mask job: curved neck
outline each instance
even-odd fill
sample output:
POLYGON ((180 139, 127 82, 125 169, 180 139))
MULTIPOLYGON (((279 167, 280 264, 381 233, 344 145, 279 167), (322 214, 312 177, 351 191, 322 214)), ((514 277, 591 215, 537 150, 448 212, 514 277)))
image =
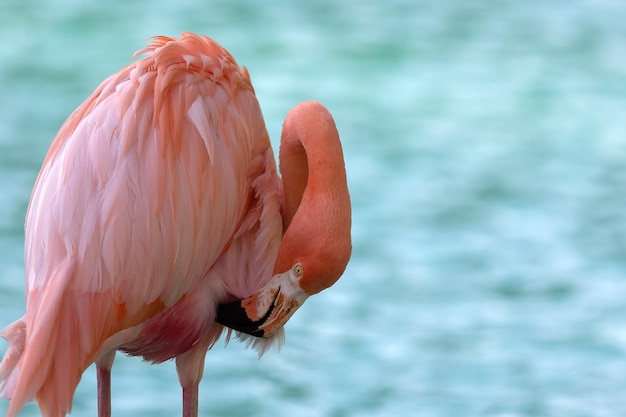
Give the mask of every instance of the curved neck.
POLYGON ((310 288, 318 291, 331 285, 341 274, 345 268, 351 253, 351 209, 342 149, 337 130, 331 115, 321 104, 314 102, 305 102, 295 107, 288 115, 284 123, 279 156, 284 194, 282 208, 284 235, 274 272, 286 270, 292 266, 292 262, 315 257, 318 262, 310 261, 318 270, 320 264, 329 270, 317 271, 333 282, 318 283, 324 288, 310 288))

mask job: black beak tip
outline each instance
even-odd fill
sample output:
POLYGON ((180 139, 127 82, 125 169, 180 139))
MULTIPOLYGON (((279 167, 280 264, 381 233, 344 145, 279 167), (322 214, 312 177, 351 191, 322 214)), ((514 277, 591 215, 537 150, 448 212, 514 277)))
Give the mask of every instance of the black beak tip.
POLYGON ((245 310, 242 306, 240 300, 225 304, 219 304, 217 310, 215 321, 236 331, 241 332, 256 337, 264 337, 264 331, 259 328, 265 322, 266 316, 257 321, 251 320, 247 315, 245 310))

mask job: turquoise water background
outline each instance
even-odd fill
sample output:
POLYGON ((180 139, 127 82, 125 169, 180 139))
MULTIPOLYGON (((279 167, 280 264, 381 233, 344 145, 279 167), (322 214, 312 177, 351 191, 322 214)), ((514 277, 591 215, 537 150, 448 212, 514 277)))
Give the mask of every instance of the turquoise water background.
MULTIPOLYGON (((0 8, 0 329, 24 314, 23 223, 30 192, 48 146, 63 121, 105 77, 123 67, 150 36, 191 31, 213 36, 249 69, 275 147, 288 108, 305 99, 316 99, 327 105, 335 117, 343 141, 354 211, 353 258, 343 278, 332 288, 309 300, 287 325, 287 342, 280 353, 272 351, 257 362, 256 353, 235 342, 218 344, 208 353, 200 397, 200 416, 503 416, 625 416, 626 404, 626 2, 619 0, 448 1, 436 0, 205 1, 197 0, 157 1, 2 0, 0 8)), ((154 367, 119 354, 113 370, 113 416, 179 416, 180 392, 173 362, 154 367)), ((96 415, 95 370, 87 370, 74 398, 73 416, 96 415)), ((22 416, 39 415, 32 403, 23 409, 22 416)), ((6 412, 7 402, 0 401, 0 416, 6 412)), ((0 341, 0 355, 6 351, 6 342, 0 341)))

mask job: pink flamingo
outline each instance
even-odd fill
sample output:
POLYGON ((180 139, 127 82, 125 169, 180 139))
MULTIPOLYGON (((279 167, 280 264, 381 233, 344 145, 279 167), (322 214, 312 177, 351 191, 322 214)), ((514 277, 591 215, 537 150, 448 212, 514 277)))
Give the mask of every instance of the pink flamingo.
POLYGON ((26 315, 1 332, 10 345, 0 366, 0 394, 11 400, 6 417, 15 417, 26 402, 36 399, 43 416, 56 417, 70 413, 74 392, 85 369, 95 361, 97 369, 99 417, 110 416, 110 371, 116 350, 156 363, 175 358, 183 396, 183 417, 198 415, 198 385, 202 376, 205 355, 227 325, 262 350, 283 337, 283 326, 307 297, 332 285, 343 274, 351 253, 351 209, 341 145, 332 116, 319 102, 303 102, 290 111, 283 126, 280 150, 282 180, 278 177, 270 142, 247 70, 238 66, 230 54, 210 38, 185 33, 178 39, 157 36, 148 47, 134 54, 144 56, 105 80, 62 126, 50 148, 32 192, 25 228, 26 315))

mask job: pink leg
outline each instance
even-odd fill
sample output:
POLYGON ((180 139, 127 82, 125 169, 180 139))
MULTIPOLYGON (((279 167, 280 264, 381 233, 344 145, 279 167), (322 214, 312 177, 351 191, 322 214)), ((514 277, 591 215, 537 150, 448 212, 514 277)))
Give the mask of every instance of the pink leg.
POLYGON ((183 417, 198 417, 198 387, 203 374, 205 357, 207 351, 219 337, 222 331, 222 326, 218 325, 213 325, 201 339, 189 350, 176 358, 176 366, 183 394, 183 417))
POLYGON ((183 417, 198 417, 198 389, 204 364, 204 356, 206 353, 206 348, 198 348, 199 342, 191 350, 176 358, 176 364, 180 382, 182 387, 183 411, 183 417))
POLYGON ((111 417, 111 393, 110 374, 115 355, 115 350, 111 350, 105 354, 96 361, 97 379, 98 401, 98 417, 111 417))
POLYGON ((196 386, 183 387, 183 417, 198 417, 198 385, 194 385, 196 386))

